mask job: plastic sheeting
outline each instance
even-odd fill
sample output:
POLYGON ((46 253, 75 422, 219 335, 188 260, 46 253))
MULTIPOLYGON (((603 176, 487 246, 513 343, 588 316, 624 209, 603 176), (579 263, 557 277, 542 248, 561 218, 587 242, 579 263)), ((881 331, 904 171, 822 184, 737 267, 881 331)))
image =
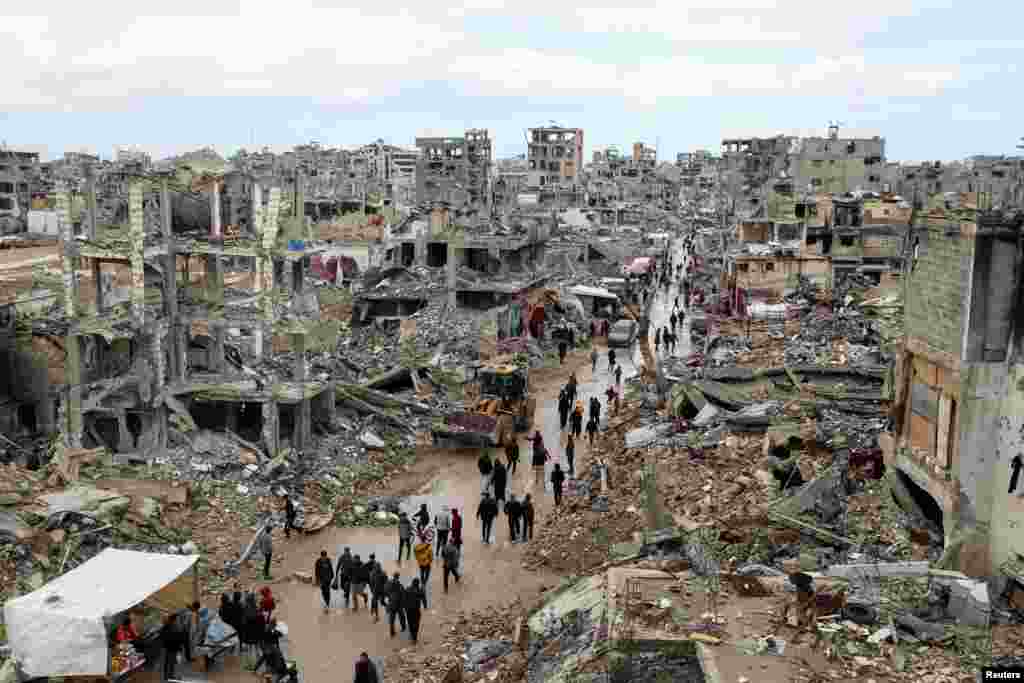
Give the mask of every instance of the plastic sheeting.
POLYGON ((107 549, 89 561, 29 594, 7 601, 4 606, 4 615, 12 654, 30 677, 91 675, 102 676, 107 675, 109 662, 107 619, 142 602, 173 582, 197 562, 199 555, 182 556, 107 549))

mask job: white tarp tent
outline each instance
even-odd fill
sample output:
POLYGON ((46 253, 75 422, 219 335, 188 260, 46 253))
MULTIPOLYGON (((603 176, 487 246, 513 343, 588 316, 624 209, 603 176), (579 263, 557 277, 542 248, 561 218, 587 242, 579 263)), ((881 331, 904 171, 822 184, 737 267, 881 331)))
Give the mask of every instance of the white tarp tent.
POLYGON ((103 620, 137 605, 176 580, 197 562, 199 555, 185 556, 107 549, 87 562, 31 593, 8 601, 4 604, 4 616, 12 655, 30 677, 90 675, 106 676, 109 667, 108 626, 103 620))
POLYGON ((570 294, 579 297, 586 297, 613 300, 617 300, 620 298, 615 294, 605 289, 598 288, 581 285, 577 285, 568 290, 570 294))

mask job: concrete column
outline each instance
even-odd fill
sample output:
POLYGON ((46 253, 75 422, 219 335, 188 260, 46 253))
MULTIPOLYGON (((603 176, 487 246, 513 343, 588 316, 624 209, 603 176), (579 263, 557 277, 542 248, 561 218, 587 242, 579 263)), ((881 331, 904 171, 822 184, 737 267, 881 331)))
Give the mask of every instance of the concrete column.
MULTIPOLYGON (((218 255, 207 255, 207 290, 211 305, 223 305, 224 301, 223 266, 218 255)), ((224 358, 225 324, 223 318, 223 311, 219 311, 215 320, 211 314, 209 321, 210 331, 214 343, 212 351, 211 362, 215 372, 224 372, 224 358)))
POLYGON ((240 404, 233 402, 228 402, 226 405, 226 428, 233 433, 238 434, 239 412, 240 404))
POLYGON ((447 244, 447 271, 448 306, 453 309, 457 307, 457 296, 456 292, 457 282, 457 270, 458 266, 457 249, 454 243, 450 241, 447 244))
POLYGON ((177 270, 177 259, 172 234, 172 208, 168 180, 164 179, 161 183, 161 219, 163 237, 166 245, 167 253, 164 259, 164 311, 169 327, 168 343, 170 360, 169 375, 174 382, 183 380, 185 372, 185 347, 180 345, 180 338, 178 332, 181 322, 178 317, 177 270))
POLYGON ((325 407, 325 418, 330 424, 334 424, 336 420, 336 380, 330 379, 328 383, 328 387, 326 391, 326 395, 323 399, 325 407))
POLYGON ((48 391, 47 396, 36 402, 35 408, 37 419, 37 425, 40 432, 47 435, 51 434, 55 431, 56 425, 55 403, 54 398, 48 391))
MULTIPOLYGON (((297 407, 293 439, 293 447, 297 450, 305 449, 310 442, 311 428, 311 403, 309 398, 302 398, 297 407)), ((296 381, 304 391, 308 379, 308 364, 306 358, 307 335, 301 334, 292 335, 292 343, 295 356, 293 373, 296 381)))
POLYGON ((261 405, 261 409, 263 421, 262 430, 262 436, 268 455, 272 458, 276 456, 279 445, 279 409, 276 400, 270 399, 261 405))
POLYGON ((289 262, 285 259, 282 270, 283 282, 280 283, 281 288, 286 292, 291 293, 294 289, 294 271, 289 262))
POLYGON ((429 229, 424 229, 417 235, 414 260, 417 265, 424 266, 427 264, 427 248, 428 242, 427 238, 429 229))
POLYGON ((66 424, 62 426, 65 431, 65 445, 70 448, 80 448, 82 443, 83 424, 82 409, 81 364, 81 338, 77 336, 70 336, 66 338, 65 349, 66 353, 65 366, 65 378, 68 394, 65 406, 66 424))
POLYGON ((123 453, 134 451, 134 443, 132 435, 127 425, 126 413, 123 411, 117 414, 118 428, 118 440, 117 451, 123 453))
POLYGON ((218 240, 222 239, 221 204, 220 191, 221 181, 214 181, 211 193, 211 223, 210 238, 214 240, 218 240))
POLYGON ((96 312, 97 316, 102 316, 104 309, 103 288, 101 266, 101 261, 98 259, 92 259, 91 267, 95 290, 96 312))
POLYGON ((85 230, 90 239, 95 239, 97 231, 96 188, 95 175, 91 164, 86 164, 84 172, 86 184, 85 207, 87 212, 86 219, 86 226, 85 230))

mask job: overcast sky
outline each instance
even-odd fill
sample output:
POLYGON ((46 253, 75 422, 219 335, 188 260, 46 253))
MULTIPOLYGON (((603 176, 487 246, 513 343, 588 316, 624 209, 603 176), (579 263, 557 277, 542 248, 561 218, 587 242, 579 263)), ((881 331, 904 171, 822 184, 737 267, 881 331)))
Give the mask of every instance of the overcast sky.
POLYGON ((973 154, 1012 154, 1024 131, 1020 115, 1024 3, 903 0, 832 2, 745 0, 680 0, 658 3, 585 1, 586 9, 564 2, 473 0, 459 3, 307 0, 180 0, 176 2, 35 0, 29 3, 4 2, 0 15, 0 138, 12 147, 40 149, 47 158, 83 148, 110 157, 116 145, 137 145, 159 157, 208 144, 227 154, 241 146, 285 147, 313 140, 329 145, 359 144, 378 138, 407 146, 427 131, 456 136, 467 127, 489 128, 501 157, 525 152, 524 129, 551 122, 584 129, 587 159, 594 147, 615 144, 626 150, 634 140, 659 145, 659 158, 702 147, 717 151, 722 137, 813 130, 824 133, 830 119, 887 137, 887 157, 896 160, 954 159, 973 154))

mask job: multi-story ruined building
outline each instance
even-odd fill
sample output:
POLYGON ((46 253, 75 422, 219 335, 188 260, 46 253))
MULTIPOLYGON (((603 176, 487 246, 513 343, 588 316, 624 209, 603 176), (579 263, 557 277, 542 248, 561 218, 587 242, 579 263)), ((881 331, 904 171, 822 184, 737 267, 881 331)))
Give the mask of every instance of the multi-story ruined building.
POLYGON ((36 187, 39 174, 39 154, 34 152, 20 151, 3 148, 0 152, 0 235, 19 232, 25 229, 27 222, 27 213, 31 203, 31 193, 36 187))
POLYGON ((416 146, 420 153, 416 171, 416 198, 419 203, 441 201, 461 206, 474 205, 481 207, 490 204, 492 155, 492 140, 485 129, 472 129, 465 132, 464 137, 416 137, 416 146))
POLYGON ((527 157, 530 175, 529 186, 541 190, 570 189, 580 183, 583 166, 583 147, 584 137, 582 128, 551 127, 528 129, 529 143, 527 157))
POLYGON ((909 200, 917 199, 919 203, 935 193, 982 193, 992 206, 1011 207, 1024 205, 1024 157, 1014 156, 989 156, 977 155, 962 161, 945 162, 939 161, 896 164, 890 169, 886 169, 885 182, 891 190, 909 200))
POLYGON ((818 193, 841 194, 858 190, 881 191, 885 166, 885 140, 878 136, 867 138, 844 138, 839 136, 839 126, 831 125, 827 137, 801 137, 780 135, 774 138, 723 139, 722 144, 722 179, 724 188, 741 208, 754 211, 764 200, 768 184, 776 178, 790 179, 798 190, 818 193))
POLYGON ((632 165, 641 173, 650 173, 654 171, 657 166, 657 152, 656 148, 649 147, 644 142, 635 142, 632 147, 632 165))
POLYGON ((977 210, 977 195, 932 198, 928 210, 920 212, 914 223, 904 284, 905 318, 902 350, 897 359, 892 431, 881 438, 886 464, 895 471, 893 484, 906 502, 945 536, 948 566, 978 576, 1024 573, 1024 484, 1018 477, 1024 445, 1024 308, 1022 304, 1022 230, 1024 218, 1021 214, 977 210))
POLYGON ((253 221, 227 233, 222 187, 233 173, 184 172, 179 165, 177 172, 136 174, 123 179, 128 186, 126 218, 104 226, 89 201, 79 223, 72 220, 69 191, 63 186, 56 196, 62 236, 63 310, 67 326, 65 394, 58 423, 67 446, 101 445, 127 457, 166 447, 171 420, 179 433, 199 428, 226 428, 263 447, 272 457, 289 447, 299 450, 309 446, 311 414, 332 415, 334 399, 328 378, 310 376, 306 356, 308 333, 318 313, 315 294, 304 289, 304 269, 315 249, 302 239, 301 197, 286 199, 278 186, 267 189, 251 180, 240 187, 251 194, 253 221), (177 206, 194 207, 197 202, 205 206, 205 218, 175 211, 177 206), (106 286, 126 274, 129 285, 121 291, 106 286), (85 281, 94 290, 85 297, 79 287, 85 281), (83 267, 92 273, 90 279, 77 276, 83 267))

